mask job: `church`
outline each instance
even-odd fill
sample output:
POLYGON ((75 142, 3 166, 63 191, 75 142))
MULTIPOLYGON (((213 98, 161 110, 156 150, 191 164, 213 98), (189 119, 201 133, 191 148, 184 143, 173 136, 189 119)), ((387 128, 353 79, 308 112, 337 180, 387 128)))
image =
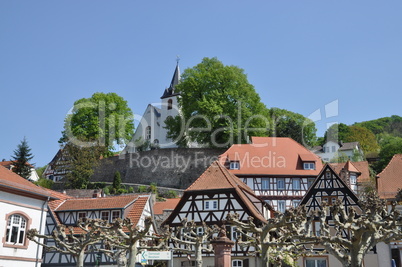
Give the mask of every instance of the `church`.
POLYGON ((135 152, 157 148, 173 148, 177 147, 175 142, 169 138, 167 138, 167 129, 165 129, 165 120, 169 117, 174 117, 179 115, 178 98, 179 94, 176 90, 176 86, 180 80, 180 71, 178 61, 171 81, 169 87, 164 90, 161 99, 160 105, 149 104, 143 114, 132 139, 122 152, 122 154, 135 152))

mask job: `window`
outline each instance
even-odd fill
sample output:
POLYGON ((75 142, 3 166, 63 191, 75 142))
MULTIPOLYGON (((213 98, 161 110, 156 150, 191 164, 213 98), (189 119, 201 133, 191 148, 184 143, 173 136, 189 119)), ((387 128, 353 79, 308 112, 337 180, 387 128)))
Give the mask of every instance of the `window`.
POLYGON ((286 203, 285 200, 279 200, 278 203, 278 212, 282 212, 281 213, 285 212, 286 207, 286 203))
POLYGON ((280 190, 284 190, 285 188, 285 182, 283 178, 278 178, 277 181, 277 189, 280 190))
POLYGON ((301 188, 301 182, 299 178, 293 178, 292 181, 292 189, 295 190, 300 190, 301 188))
POLYGON ((120 218, 120 211, 116 210, 118 211, 112 211, 112 219, 111 217, 112 221, 113 221, 118 218, 120 218))
POLYGON ((312 185, 315 179, 316 178, 308 178, 307 183, 308 181, 308 187, 309 189, 312 185))
POLYGON ((27 222, 26 218, 20 215, 16 214, 9 216, 8 218, 6 232, 6 243, 10 243, 14 245, 24 245, 25 241, 25 235, 27 226, 27 222))
POLYGON ((156 145, 159 145, 159 140, 157 139, 155 139, 153 143, 156 145))
POLYGON ((301 200, 293 200, 292 202, 292 206, 295 208, 299 205, 300 201, 301 200))
POLYGON ((218 204, 217 200, 208 200, 206 201, 205 202, 205 210, 217 210, 218 208, 218 204))
POLYGON ((331 179, 331 173, 330 172, 326 172, 325 177, 327 179, 331 179))
POLYGON ((109 217, 110 213, 109 211, 102 211, 101 214, 101 219, 104 220, 109 221, 109 217))
POLYGON ((202 227, 197 227, 197 234, 198 236, 202 236, 204 233, 204 228, 202 227))
POLYGON ((321 229, 320 222, 318 221, 313 221, 312 224, 312 234, 316 236, 320 236, 320 227, 321 229))
POLYGON ((232 260, 232 267, 243 267, 243 261, 241 260, 232 260))
POLYGON ((167 109, 170 110, 171 110, 173 105, 173 101, 174 100, 170 99, 169 98, 168 103, 167 109))
POLYGON ((151 138, 151 126, 147 126, 146 129, 145 138, 146 140, 150 140, 151 138))
POLYGON ((350 184, 352 185, 356 185, 357 181, 356 175, 355 174, 351 174, 350 177, 350 184))
POLYGON ((315 163, 310 162, 306 162, 303 164, 304 170, 314 170, 315 168, 315 163))
POLYGON ((261 189, 264 190, 269 190, 269 178, 261 178, 261 189))
POLYGON ((237 233, 237 228, 236 226, 232 226, 231 229, 231 237, 230 237, 232 241, 236 241, 238 237, 240 237, 241 234, 238 232, 237 233))
POLYGON ((335 152, 336 151, 335 146, 332 146, 332 152, 335 152))
POLYGON ((78 212, 78 220, 86 218, 86 212, 78 212))
POLYGON ((231 161, 230 164, 230 169, 232 170, 236 170, 240 169, 240 165, 238 161, 231 161))
POLYGON ((307 258, 306 261, 306 265, 304 266, 309 267, 327 267, 327 260, 322 258, 307 258))
POLYGON ((336 196, 324 196, 323 198, 322 196, 322 201, 324 201, 329 205, 331 206, 336 202, 337 198, 336 196))

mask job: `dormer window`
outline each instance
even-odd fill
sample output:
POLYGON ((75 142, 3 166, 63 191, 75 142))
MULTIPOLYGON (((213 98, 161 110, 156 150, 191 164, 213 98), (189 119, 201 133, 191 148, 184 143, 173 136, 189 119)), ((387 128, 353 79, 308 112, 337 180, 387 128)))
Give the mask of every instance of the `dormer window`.
POLYGON ((304 162, 303 165, 303 169, 306 170, 315 170, 315 163, 311 162, 304 162))
POLYGON ((240 168, 240 163, 237 161, 231 161, 230 164, 230 166, 229 166, 231 170, 239 170, 240 168))

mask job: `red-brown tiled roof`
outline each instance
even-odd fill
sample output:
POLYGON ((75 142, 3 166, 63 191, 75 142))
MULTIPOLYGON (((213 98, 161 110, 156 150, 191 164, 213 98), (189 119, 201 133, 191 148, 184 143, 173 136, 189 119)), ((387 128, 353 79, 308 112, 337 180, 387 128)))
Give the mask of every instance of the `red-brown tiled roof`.
POLYGON ((137 225, 139 221, 144 210, 146 204, 150 196, 148 195, 141 195, 143 196, 139 196, 131 206, 131 207, 128 208, 129 210, 127 217, 128 218, 130 218, 132 223, 135 225, 137 225))
POLYGON ((252 137, 252 144, 242 144, 232 145, 225 153, 220 156, 220 163, 224 165, 228 161, 240 161, 240 170, 231 170, 229 171, 237 175, 289 175, 310 176, 314 176, 318 175, 323 166, 320 158, 316 155, 292 139, 284 137, 252 137), (303 161, 315 161, 315 170, 304 170, 303 165, 303 161))
POLYGON ((236 176, 228 171, 225 167, 220 164, 219 161, 214 161, 210 166, 192 185, 185 190, 185 192, 199 191, 203 191, 221 189, 234 189, 238 195, 242 200, 252 214, 253 217, 261 221, 265 222, 266 220, 254 204, 250 197, 256 200, 260 200, 258 196, 256 196, 254 192, 236 176))
POLYGON ((56 211, 93 210, 108 209, 120 209, 125 208, 132 203, 141 195, 137 194, 131 194, 129 195, 115 196, 111 196, 96 198, 80 198, 68 199, 59 206, 56 211))
POLYGON ((60 223, 58 216, 56 216, 55 210, 63 203, 64 203, 66 199, 74 198, 70 196, 63 193, 52 190, 51 189, 43 188, 44 190, 48 191, 48 193, 55 199, 50 200, 48 203, 48 204, 50 211, 55 219, 57 224, 61 224, 60 223))
POLYGON ((32 197, 41 198, 46 198, 51 195, 45 190, 20 176, 8 169, 0 165, 0 187, 3 190, 10 190, 19 192, 20 195, 24 195, 32 197))
MULTIPOLYGON (((0 166, 3 166, 7 168, 8 169, 10 169, 11 166, 15 164, 14 163, 13 161, 0 161, 0 166)), ((31 167, 32 169, 33 167, 30 163, 26 163, 26 165, 31 167)))
POLYGON ((378 193, 380 198, 389 199, 394 199, 399 189, 402 189, 402 154, 395 154, 391 160, 381 173, 378 174, 377 179, 378 193))
POLYGON ((166 199, 166 201, 162 201, 158 202, 155 203, 153 209, 155 215, 162 215, 164 210, 174 210, 175 206, 176 207, 180 200, 180 198, 174 198, 172 199, 166 199))
POLYGON ((365 182, 369 182, 371 181, 370 177, 370 173, 369 166, 367 161, 353 162, 347 161, 349 162, 335 163, 330 163, 331 166, 335 172, 339 175, 340 175, 342 169, 352 172, 360 173, 360 176, 358 176, 358 182, 360 183, 365 182))

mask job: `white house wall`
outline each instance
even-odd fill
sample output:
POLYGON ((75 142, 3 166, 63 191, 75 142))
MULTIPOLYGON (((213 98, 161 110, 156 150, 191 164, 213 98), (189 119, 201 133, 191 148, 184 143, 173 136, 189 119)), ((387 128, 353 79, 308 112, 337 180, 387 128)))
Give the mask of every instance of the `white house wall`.
MULTIPOLYGON (((0 218, 4 218, 0 222, 0 239, 1 241, 5 240, 6 228, 7 223, 6 218, 7 214, 20 214, 28 218, 26 231, 30 229, 35 228, 43 234, 45 229, 45 227, 47 208, 44 201, 8 193, 1 191, 0 194, 0 203, 1 207, 0 212, 0 218), (44 209, 42 213, 42 208, 44 209)), ((3 242, 0 248, 0 266, 8 267, 7 266, 30 267, 35 266, 36 258, 37 255, 42 256, 42 247, 27 239, 25 241, 28 248, 9 247, 5 247, 3 242)), ((39 262, 38 266, 40 266, 39 262)))

